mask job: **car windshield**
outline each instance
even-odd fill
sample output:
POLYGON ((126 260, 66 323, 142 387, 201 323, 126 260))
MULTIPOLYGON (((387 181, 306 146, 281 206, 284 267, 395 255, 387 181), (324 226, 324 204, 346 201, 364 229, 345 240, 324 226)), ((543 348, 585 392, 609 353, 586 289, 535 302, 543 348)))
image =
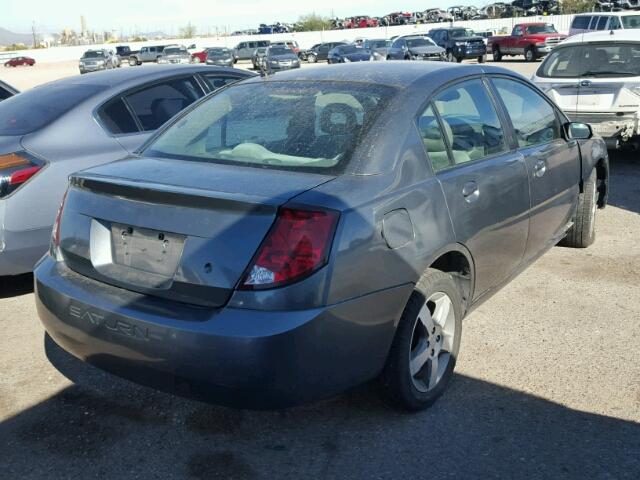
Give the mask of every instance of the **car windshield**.
POLYGON ((208 50, 208 55, 211 56, 215 56, 226 55, 230 54, 230 51, 226 48, 212 48, 208 50))
POLYGON ((148 156, 274 169, 283 169, 299 171, 343 172, 353 150, 393 93, 394 88, 377 85, 364 85, 354 82, 259 82, 237 85, 215 94, 168 128, 142 154, 148 156))
POLYGON ((406 40, 406 43, 409 48, 427 46, 433 46, 436 44, 430 39, 425 37, 422 37, 418 38, 411 38, 406 40))
POLYGON ((526 28, 526 32, 529 34, 536 34, 553 33, 557 33, 557 31, 553 25, 550 25, 546 24, 544 25, 531 25, 526 28))
POLYGON ((469 37, 474 36, 474 31, 470 29, 456 29, 450 31, 450 36, 453 38, 469 37))
POLYGON ((626 15, 620 17, 622 24, 625 29, 640 29, 640 15, 626 15))
POLYGON ((25 92, 2 101, 0 105, 0 135, 22 135, 33 132, 56 119, 92 95, 108 87, 100 85, 88 85, 69 84, 65 85, 52 85, 34 88, 25 92))
POLYGON ((104 58, 105 56, 104 52, 98 51, 87 51, 89 52, 85 52, 82 58, 104 58))
POLYGON ((630 42, 628 43, 614 43, 588 44, 559 48, 551 53, 540 68, 539 76, 544 77, 574 78, 585 77, 605 77, 640 76, 640 42, 630 42))
POLYGON ((290 48, 283 46, 278 46, 274 47, 269 48, 269 54, 272 55, 282 55, 293 54, 292 50, 290 48))
POLYGON ((187 52, 186 48, 182 47, 166 47, 163 51, 164 56, 165 55, 169 55, 186 54, 187 52))

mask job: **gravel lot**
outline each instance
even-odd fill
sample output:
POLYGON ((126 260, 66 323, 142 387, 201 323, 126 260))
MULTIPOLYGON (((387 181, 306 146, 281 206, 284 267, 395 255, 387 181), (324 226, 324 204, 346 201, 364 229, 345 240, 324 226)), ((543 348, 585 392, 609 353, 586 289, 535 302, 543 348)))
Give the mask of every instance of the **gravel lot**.
MULTIPOLYGON (((0 280, 0 324, 5 328, 0 343, 0 478, 234 478, 575 478, 640 479, 640 204, 640 165, 637 154, 611 156, 611 205, 599 213, 596 244, 584 251, 556 247, 466 319, 457 373, 445 395, 428 411, 410 415, 393 410, 379 399, 374 383, 327 401, 279 412, 251 412, 220 408, 159 393, 109 376, 72 358, 46 340, 35 311, 30 276, 0 280)), ((76 62, 2 70, 1 78, 21 89, 76 73, 76 62)), ((517 62, 502 63, 529 76, 536 66, 517 62)))

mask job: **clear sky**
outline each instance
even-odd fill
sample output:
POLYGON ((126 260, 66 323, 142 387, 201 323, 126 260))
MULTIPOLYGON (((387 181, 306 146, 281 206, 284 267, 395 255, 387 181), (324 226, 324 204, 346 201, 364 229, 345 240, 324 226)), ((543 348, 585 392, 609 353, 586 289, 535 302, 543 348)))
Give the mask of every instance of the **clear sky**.
POLYGON ((458 1, 418 0, 320 0, 316 2, 273 0, 227 0, 223 1, 209 0, 110 0, 102 3, 89 0, 36 0, 32 1, 0 0, 0 26, 16 33, 29 33, 34 21, 39 32, 58 32, 67 27, 80 31, 80 16, 84 14, 89 30, 101 31, 114 29, 126 34, 135 32, 163 31, 168 34, 175 33, 189 21, 197 27, 199 33, 215 32, 215 28, 233 30, 257 27, 259 23, 293 22, 302 14, 314 12, 326 16, 338 16, 365 15, 380 16, 396 11, 422 11, 428 8, 445 8, 450 5, 473 4, 480 6, 491 2, 466 0, 458 1))

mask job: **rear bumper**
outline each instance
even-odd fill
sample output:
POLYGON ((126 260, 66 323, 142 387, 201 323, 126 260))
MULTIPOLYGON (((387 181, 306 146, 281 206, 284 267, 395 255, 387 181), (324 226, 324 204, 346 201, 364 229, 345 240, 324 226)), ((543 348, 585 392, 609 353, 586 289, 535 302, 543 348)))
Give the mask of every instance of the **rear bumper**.
POLYGON ((594 132, 598 134, 606 140, 611 139, 619 140, 623 142, 627 141, 640 134, 640 115, 636 112, 605 113, 577 112, 573 113, 567 112, 571 120, 590 124, 594 132))
POLYGON ((49 246, 51 235, 51 227, 41 229, 17 232, 8 231, 0 228, 0 276, 18 275, 31 272, 37 262, 47 251, 49 246))
POLYGON ((303 311, 261 311, 226 308, 213 310, 149 297, 99 283, 71 271, 64 264, 45 257, 35 270, 36 303, 40 318, 50 336, 63 348, 79 358, 110 372, 148 386, 229 406, 248 408, 280 408, 332 395, 376 376, 382 370, 395 330, 395 326, 412 287, 407 285, 375 293, 336 305, 303 311))

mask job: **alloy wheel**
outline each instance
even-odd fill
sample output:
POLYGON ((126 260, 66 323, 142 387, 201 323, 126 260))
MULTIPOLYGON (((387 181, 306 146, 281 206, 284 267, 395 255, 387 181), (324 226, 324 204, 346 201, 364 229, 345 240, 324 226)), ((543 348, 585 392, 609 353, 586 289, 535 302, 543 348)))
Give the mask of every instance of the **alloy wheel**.
POLYGON ((409 370, 414 387, 421 392, 427 392, 435 388, 447 369, 452 358, 450 353, 453 347, 456 325, 454 308, 450 297, 443 292, 436 292, 428 298, 419 313, 415 324, 410 346, 409 363, 409 370))

